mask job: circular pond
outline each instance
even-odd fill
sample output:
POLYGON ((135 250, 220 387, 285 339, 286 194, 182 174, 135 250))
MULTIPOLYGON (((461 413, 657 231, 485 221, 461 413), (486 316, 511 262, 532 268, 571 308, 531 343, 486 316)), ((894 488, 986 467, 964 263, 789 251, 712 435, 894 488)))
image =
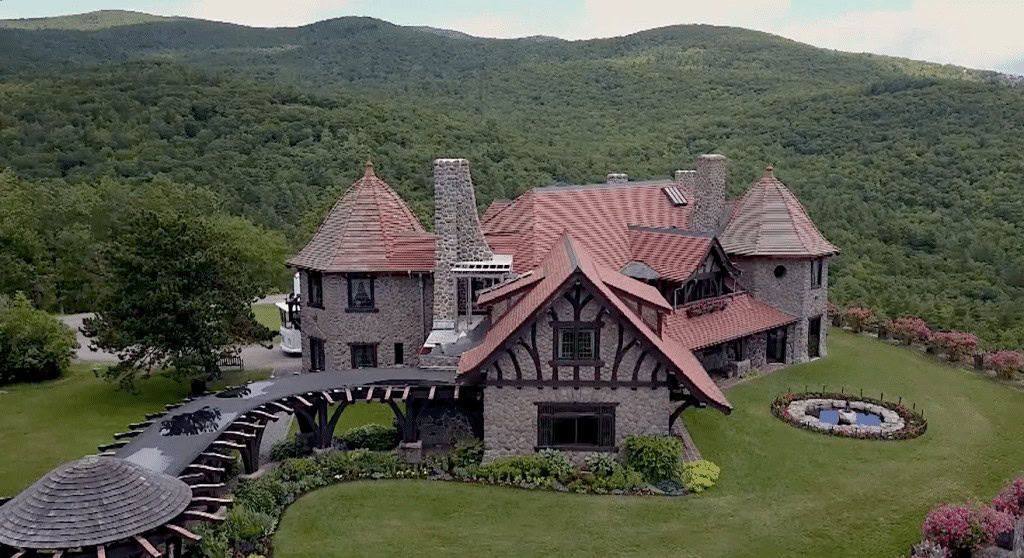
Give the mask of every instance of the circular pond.
POLYGON ((869 399, 863 399, 843 394, 786 394, 777 398, 771 406, 774 415, 792 425, 802 428, 839 436, 874 439, 907 439, 922 435, 928 426, 922 414, 898 404, 869 399))

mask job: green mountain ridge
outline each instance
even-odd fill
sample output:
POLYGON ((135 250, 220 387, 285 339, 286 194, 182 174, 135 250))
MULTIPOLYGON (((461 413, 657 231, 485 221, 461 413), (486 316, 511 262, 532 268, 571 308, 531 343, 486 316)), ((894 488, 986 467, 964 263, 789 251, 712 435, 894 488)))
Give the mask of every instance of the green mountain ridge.
MULTIPOLYGON (((636 179, 667 176, 676 168, 689 168, 696 154, 718 151, 730 157, 730 192, 739 194, 768 162, 801 199, 824 233, 844 250, 833 266, 832 294, 837 304, 867 304, 892 316, 906 313, 924 316, 938 327, 978 331, 990 347, 1024 347, 1024 161, 1020 156, 1024 134, 1024 88, 1008 87, 995 73, 880 56, 828 51, 757 31, 698 25, 664 27, 617 38, 580 41, 454 37, 368 18, 340 18, 294 28, 265 29, 188 19, 139 23, 86 31, 0 29, 0 168, 9 167, 10 192, 43 188, 59 207, 76 207, 76 199, 95 199, 99 209, 117 184, 129 190, 154 181, 189 183, 216 192, 226 211, 288 234, 294 248, 302 244, 328 205, 357 177, 367 153, 428 226, 431 218, 430 160, 443 156, 469 157, 481 205, 545 184, 601 181, 606 172, 626 172, 636 179)), ((0 221, 0 246, 18 246, 24 257, 0 266, 2 291, 33 290, 43 305, 88 308, 88 278, 32 280, 61 242, 45 231, 15 243, 0 221)), ((80 220, 97 244, 105 234, 101 225, 72 211, 68 221, 80 220)), ((86 250, 76 250, 65 267, 73 270, 86 250)), ((31 212, 30 201, 10 193, 31 212)))

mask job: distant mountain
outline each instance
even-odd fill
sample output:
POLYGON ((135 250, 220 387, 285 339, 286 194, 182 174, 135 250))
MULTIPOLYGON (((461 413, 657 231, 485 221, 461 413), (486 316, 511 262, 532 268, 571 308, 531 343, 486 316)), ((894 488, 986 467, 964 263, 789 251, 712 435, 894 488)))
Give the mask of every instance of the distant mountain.
POLYGON ((670 26, 614 38, 581 41, 479 38, 453 31, 399 26, 371 18, 338 18, 296 28, 263 29, 184 18, 112 24, 141 14, 104 11, 94 29, 67 29, 39 20, 29 28, 0 28, 0 163, 22 179, 86 187, 111 180, 130 185, 153 179, 195 184, 219 193, 226 209, 287 233, 298 246, 324 206, 358 175, 367 152, 429 226, 431 158, 441 156, 470 157, 480 204, 543 184, 599 181, 607 172, 625 172, 636 178, 658 177, 691 165, 695 154, 718 151, 730 157, 730 191, 738 195, 769 162, 798 195, 825 234, 844 251, 832 268, 832 294, 838 304, 865 303, 890 315, 920 314, 942 328, 977 330, 991 346, 1024 347, 1024 91, 996 73, 890 57, 825 50, 758 31, 702 25, 670 26))
POLYGON ((36 30, 67 30, 90 31, 137 24, 172 21, 176 18, 157 16, 141 12, 118 10, 102 10, 79 14, 51 17, 0 20, 0 28, 36 30))

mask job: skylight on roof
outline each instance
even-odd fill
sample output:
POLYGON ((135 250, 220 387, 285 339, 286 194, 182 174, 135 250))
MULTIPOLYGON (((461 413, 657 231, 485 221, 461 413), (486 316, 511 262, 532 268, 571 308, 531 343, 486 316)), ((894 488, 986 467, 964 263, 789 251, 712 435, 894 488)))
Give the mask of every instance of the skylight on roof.
POLYGON ((677 186, 665 186, 663 191, 666 195, 674 207, 686 206, 688 202, 677 186))

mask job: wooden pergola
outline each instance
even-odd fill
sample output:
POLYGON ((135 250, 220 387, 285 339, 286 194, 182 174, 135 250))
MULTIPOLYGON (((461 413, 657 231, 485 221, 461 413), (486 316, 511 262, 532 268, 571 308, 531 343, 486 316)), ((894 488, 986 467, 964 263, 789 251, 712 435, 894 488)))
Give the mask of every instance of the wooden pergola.
POLYGON ((28 558, 32 557, 71 558, 87 557, 112 558, 180 556, 184 540, 198 541, 200 537, 189 530, 189 524, 198 521, 219 521, 224 519, 224 510, 231 500, 195 495, 195 488, 176 478, 149 470, 139 465, 114 457, 90 456, 60 466, 0 507, 0 558, 28 558))

